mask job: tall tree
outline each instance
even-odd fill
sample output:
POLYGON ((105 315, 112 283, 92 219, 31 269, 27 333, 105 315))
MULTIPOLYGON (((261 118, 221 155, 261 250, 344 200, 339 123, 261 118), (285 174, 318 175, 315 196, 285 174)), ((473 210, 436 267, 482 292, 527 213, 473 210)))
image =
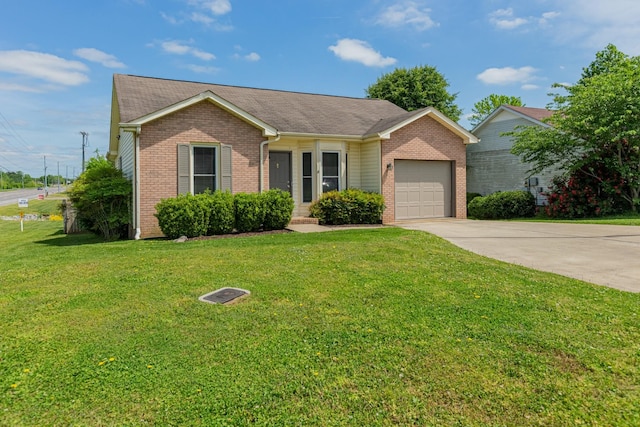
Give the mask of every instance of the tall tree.
POLYGON ((502 105, 521 106, 525 106, 520 97, 504 95, 492 94, 475 103, 472 110, 472 114, 469 119, 471 126, 474 127, 478 125, 496 109, 502 105))
POLYGON ((434 107, 454 121, 458 122, 462 111, 454 102, 458 93, 452 94, 447 91, 449 84, 442 74, 434 67, 428 66, 419 66, 410 69, 400 68, 383 75, 373 84, 366 89, 367 98, 377 98, 387 100, 407 110, 411 111, 425 107, 434 107))
POLYGON ((533 165, 533 173, 552 165, 558 166, 570 173, 578 171, 589 174, 606 185, 614 185, 616 191, 621 191, 631 210, 635 212, 640 201, 640 58, 617 54, 616 46, 610 45, 596 56, 596 60, 585 69, 577 85, 569 86, 557 86, 566 89, 567 95, 555 95, 553 104, 555 112, 549 119, 550 128, 528 127, 509 133, 514 139, 512 152, 533 165), (620 182, 612 183, 607 180, 612 176, 620 176, 620 182), (605 169, 599 171, 588 165, 603 164, 605 169))

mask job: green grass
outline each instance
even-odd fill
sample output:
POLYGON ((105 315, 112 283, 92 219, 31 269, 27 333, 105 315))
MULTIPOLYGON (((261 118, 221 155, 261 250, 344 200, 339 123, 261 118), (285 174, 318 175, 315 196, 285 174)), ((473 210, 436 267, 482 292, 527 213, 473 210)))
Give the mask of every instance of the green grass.
POLYGON ((64 236, 59 223, 32 222, 20 233, 13 223, 0 221, 0 291, 0 425, 252 425, 493 425, 640 425, 640 296, 478 257, 429 234, 392 228, 352 230, 313 234, 282 234, 178 243, 160 240, 103 243, 89 235, 64 236), (236 304, 224 306, 202 303, 197 297, 223 286, 246 288, 253 294, 236 304))
POLYGON ((27 208, 20 208, 17 203, 5 206, 0 206, 0 216, 14 216, 19 215, 21 211, 27 214, 60 214, 60 205, 62 201, 62 198, 57 196, 54 198, 49 198, 42 200, 29 200, 27 208))
POLYGON ((560 222, 565 223, 590 224, 625 225, 640 226, 640 213, 628 213, 626 214, 614 215, 603 217, 589 218, 573 219, 569 220, 553 219, 541 217, 530 219, 524 219, 524 221, 560 222))

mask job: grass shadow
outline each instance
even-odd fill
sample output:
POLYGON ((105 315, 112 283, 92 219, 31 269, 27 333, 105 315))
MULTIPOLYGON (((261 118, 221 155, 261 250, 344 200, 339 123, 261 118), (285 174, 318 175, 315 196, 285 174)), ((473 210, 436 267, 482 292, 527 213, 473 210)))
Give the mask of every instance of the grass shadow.
POLYGON ((96 235, 87 232, 72 234, 65 234, 61 229, 49 235, 56 237, 35 241, 33 243, 57 247, 61 247, 87 245, 105 243, 105 241, 96 235))

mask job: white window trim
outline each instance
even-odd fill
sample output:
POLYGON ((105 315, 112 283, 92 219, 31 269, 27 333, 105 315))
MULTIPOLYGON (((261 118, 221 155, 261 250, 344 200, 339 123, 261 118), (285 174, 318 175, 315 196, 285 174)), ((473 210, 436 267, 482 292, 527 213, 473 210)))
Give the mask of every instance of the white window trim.
MULTIPOLYGON (((324 172, 324 165, 323 158, 325 153, 330 154, 338 154, 338 176, 337 174, 338 182, 338 186, 337 191, 341 191, 343 188, 343 177, 342 179, 343 169, 342 161, 343 162, 342 156, 342 152, 338 150, 321 150, 321 155, 320 180, 320 184, 321 190, 320 194, 324 194, 324 189, 322 186, 325 177, 324 172)), ((329 176, 332 178, 335 176, 329 176)))
POLYGON ((215 190, 220 190, 220 172, 221 168, 220 155, 220 144, 202 143, 191 143, 189 149, 190 147, 190 153, 189 160, 190 164, 189 177, 189 185, 191 194, 195 194, 194 190, 195 190, 194 180, 195 176, 194 153, 194 148, 214 148, 215 164, 215 190))

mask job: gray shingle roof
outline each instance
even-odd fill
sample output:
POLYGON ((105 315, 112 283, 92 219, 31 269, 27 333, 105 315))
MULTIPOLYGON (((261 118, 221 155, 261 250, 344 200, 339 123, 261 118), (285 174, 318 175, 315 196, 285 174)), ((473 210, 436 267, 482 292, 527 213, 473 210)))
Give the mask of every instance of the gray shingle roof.
POLYGON ((410 116, 414 112, 408 113, 403 109, 387 101, 375 99, 355 98, 220 85, 117 74, 114 77, 114 86, 117 94, 121 123, 131 122, 207 91, 211 92, 275 128, 280 132, 328 135, 349 135, 358 136, 367 135, 379 130, 384 130, 410 116))

